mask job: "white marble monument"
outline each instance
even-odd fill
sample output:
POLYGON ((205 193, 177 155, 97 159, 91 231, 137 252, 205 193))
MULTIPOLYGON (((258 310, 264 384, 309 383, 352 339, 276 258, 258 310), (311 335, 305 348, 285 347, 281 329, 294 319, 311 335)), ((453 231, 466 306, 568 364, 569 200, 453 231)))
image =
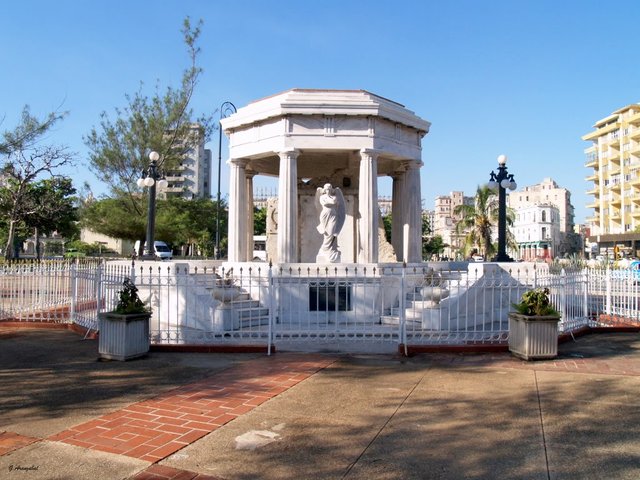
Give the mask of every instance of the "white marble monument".
POLYGON ((274 263, 350 263, 373 264, 388 260, 412 262, 421 262, 421 203, 420 178, 422 139, 429 131, 430 123, 420 118, 400 104, 363 90, 324 90, 294 89, 250 103, 220 122, 229 140, 230 166, 229 217, 229 262, 245 262, 251 260, 253 202, 251 196, 255 174, 278 177, 278 199, 269 212, 268 255, 274 263), (381 175, 393 177, 392 217, 392 242, 395 259, 380 259, 378 179, 381 175), (341 192, 344 217, 329 230, 319 228, 319 216, 316 209, 318 188, 324 189, 327 184, 341 192))

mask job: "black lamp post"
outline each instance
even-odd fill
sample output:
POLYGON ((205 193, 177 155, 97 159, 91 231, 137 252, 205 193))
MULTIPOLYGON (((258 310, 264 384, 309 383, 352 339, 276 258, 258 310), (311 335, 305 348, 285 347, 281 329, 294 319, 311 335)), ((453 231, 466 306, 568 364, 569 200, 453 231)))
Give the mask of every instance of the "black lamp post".
MULTIPOLYGON (((219 121, 219 139, 218 162, 217 196, 216 213, 216 232, 215 255, 215 259, 220 259, 220 213, 221 191, 221 168, 222 146, 222 126, 219 121)), ((220 121, 233 113, 237 113, 237 110, 233 103, 226 101, 222 103, 220 110, 220 121)))
POLYGON ((158 161, 160 157, 157 152, 153 151, 149 155, 150 163, 146 171, 141 172, 144 178, 137 179, 137 185, 141 188, 145 186, 149 188, 149 199, 146 238, 144 247, 143 258, 152 260, 155 256, 154 241, 155 219, 156 189, 156 185, 163 189, 167 186, 167 182, 163 177, 158 168, 158 161))
POLYGON ((506 189, 514 190, 518 187, 514 179, 514 175, 507 172, 506 162, 507 158, 504 154, 498 157, 499 166, 497 175, 493 170, 490 174, 490 179, 488 183, 488 187, 493 190, 498 189, 498 198, 499 202, 498 217, 498 254, 491 260, 497 262, 511 262, 514 260, 508 256, 506 252, 506 189))

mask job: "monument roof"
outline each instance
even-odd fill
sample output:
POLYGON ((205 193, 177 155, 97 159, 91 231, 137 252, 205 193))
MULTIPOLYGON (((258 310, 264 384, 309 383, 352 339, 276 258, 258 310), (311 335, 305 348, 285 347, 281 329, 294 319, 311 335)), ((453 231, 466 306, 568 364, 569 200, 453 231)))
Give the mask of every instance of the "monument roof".
POLYGON ((289 115, 335 115, 378 116, 416 129, 425 133, 429 131, 430 123, 406 108, 401 104, 364 90, 304 89, 296 88, 254 101, 241 108, 234 114, 220 121, 225 131, 232 130, 271 118, 289 115))

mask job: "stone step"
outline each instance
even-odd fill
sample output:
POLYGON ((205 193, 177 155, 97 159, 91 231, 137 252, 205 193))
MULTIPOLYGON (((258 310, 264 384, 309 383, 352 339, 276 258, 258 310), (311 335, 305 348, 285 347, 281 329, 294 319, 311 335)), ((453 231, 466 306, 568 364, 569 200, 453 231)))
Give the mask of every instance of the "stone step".
POLYGON ((269 313, 269 309, 265 307, 255 307, 251 308, 242 308, 234 309, 238 315, 241 320, 245 318, 250 318, 266 316, 268 317, 269 313))
POLYGON ((234 300, 230 302, 230 305, 235 309, 249 309, 259 307, 261 306, 259 301, 251 299, 242 299, 238 300, 234 300))
POLYGON ((259 326, 268 325, 269 323, 269 315, 264 316, 240 317, 240 328, 250 328, 259 326))

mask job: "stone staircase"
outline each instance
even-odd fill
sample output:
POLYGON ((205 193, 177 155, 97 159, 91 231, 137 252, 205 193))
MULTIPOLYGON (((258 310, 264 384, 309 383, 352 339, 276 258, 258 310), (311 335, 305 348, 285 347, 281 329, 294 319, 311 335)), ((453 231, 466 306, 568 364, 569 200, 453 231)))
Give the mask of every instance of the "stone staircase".
POLYGON ((250 298, 249 293, 243 292, 235 299, 227 303, 233 311, 235 319, 234 325, 241 329, 250 328, 254 328, 260 326, 269 324, 269 308, 262 306, 258 300, 254 300, 250 298))

